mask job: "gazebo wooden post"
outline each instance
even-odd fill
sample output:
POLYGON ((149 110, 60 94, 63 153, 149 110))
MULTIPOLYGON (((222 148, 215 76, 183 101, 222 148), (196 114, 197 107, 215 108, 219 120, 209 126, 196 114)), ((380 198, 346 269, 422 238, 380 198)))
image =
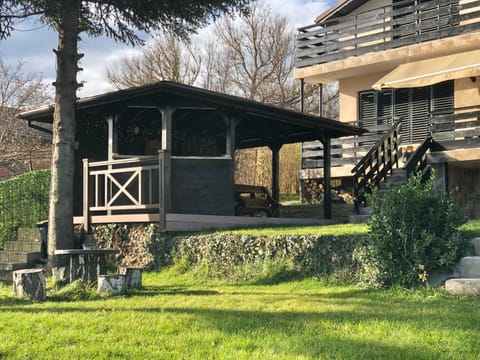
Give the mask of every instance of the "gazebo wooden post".
POLYGON ((166 214, 170 211, 171 195, 170 187, 171 185, 171 166, 172 130, 172 119, 175 108, 167 107, 161 110, 162 134, 162 142, 161 149, 159 153, 159 180, 160 184, 159 205, 159 227, 161 232, 166 232, 166 214))
POLYGON ((283 144, 281 143, 276 143, 268 145, 272 153, 272 198, 278 202, 280 201, 280 180, 279 175, 280 169, 279 152, 283 144))
POLYGON ((331 186, 331 140, 329 135, 323 135, 321 141, 323 144, 324 175, 324 219, 332 219, 332 210, 331 203, 332 205, 331 186))
MULTIPOLYGON (((113 160, 113 155, 117 150, 117 141, 116 116, 113 114, 108 116, 107 115, 106 119, 108 126, 108 160, 109 162, 113 160)), ((108 170, 111 171, 112 169, 112 165, 108 165, 108 170)), ((110 215, 112 214, 111 210, 107 210, 107 214, 110 215)), ((111 189, 108 190, 111 191, 111 189)))
POLYGON ((89 173, 88 175, 89 167, 89 160, 87 159, 83 159, 83 219, 82 223, 83 231, 88 232, 89 230, 90 221, 89 204, 89 173))

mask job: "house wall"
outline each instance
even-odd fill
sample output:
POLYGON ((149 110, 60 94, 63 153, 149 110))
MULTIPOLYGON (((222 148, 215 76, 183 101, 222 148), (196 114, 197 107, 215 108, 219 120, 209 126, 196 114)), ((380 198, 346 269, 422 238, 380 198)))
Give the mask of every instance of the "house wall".
POLYGON ((374 83, 388 72, 377 73, 364 75, 343 79, 339 81, 339 119, 343 122, 358 120, 358 92, 365 90, 369 90, 374 83))
MULTIPOLYGON (((478 22, 478 18, 479 17, 475 16, 475 12, 479 11, 480 9, 478 6, 477 7, 465 8, 461 8, 460 13, 460 15, 465 15, 470 14, 474 15, 469 19, 465 20, 460 23, 462 25, 472 24, 478 22)), ((460 6, 465 5, 475 0, 460 0, 459 2, 460 6)))
POLYGON ((234 216, 234 181, 233 160, 228 158, 188 158, 172 157, 171 164, 171 212, 183 214, 216 215, 223 215, 234 216))
POLYGON ((458 108, 472 106, 478 106, 480 103, 480 77, 477 77, 475 82, 472 82, 470 78, 459 79, 455 80, 454 87, 455 85, 455 107, 458 108))
POLYGON ((449 190, 453 197, 455 204, 461 208, 465 209, 466 215, 471 219, 480 219, 480 167, 475 168, 461 167, 453 165, 448 165, 448 178, 449 190))

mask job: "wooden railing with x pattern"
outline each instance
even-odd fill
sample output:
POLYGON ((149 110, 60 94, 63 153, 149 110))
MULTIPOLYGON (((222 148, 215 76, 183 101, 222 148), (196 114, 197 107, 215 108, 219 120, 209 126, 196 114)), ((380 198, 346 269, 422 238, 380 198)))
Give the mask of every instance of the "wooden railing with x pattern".
POLYGON ((163 192, 163 173, 165 161, 165 154, 160 151, 159 156, 119 159, 96 162, 90 162, 84 158, 83 197, 83 209, 84 225, 88 225, 89 217, 96 214, 103 215, 149 213, 160 213, 165 204, 163 192))

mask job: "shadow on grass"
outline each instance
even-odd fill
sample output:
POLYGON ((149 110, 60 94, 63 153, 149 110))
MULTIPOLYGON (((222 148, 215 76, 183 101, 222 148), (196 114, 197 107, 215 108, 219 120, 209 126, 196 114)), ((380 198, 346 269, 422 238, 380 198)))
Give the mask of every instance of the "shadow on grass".
MULTIPOLYGON (((77 287, 71 290, 64 291, 65 287, 57 291, 51 291, 47 296, 45 303, 62 303, 81 302, 85 303, 103 301, 109 299, 139 297, 172 296, 205 296, 220 295, 220 292, 211 290, 192 290, 187 287, 177 286, 146 286, 140 290, 133 290, 129 291, 125 294, 117 296, 103 296, 96 294, 94 287, 85 287, 79 289, 77 287)), ((20 307, 38 303, 25 298, 21 299, 12 297, 0 297, 0 310, 17 311, 13 308, 19 306, 18 311, 22 311, 20 307)))
MULTIPOLYGON (((226 339, 245 339, 241 346, 266 347, 282 357, 329 358, 360 358, 416 359, 421 358, 436 359, 445 359, 456 354, 448 353, 439 345, 426 346, 413 343, 405 344, 399 336, 403 331, 426 334, 424 327, 427 323, 429 333, 443 333, 447 331, 458 338, 458 330, 466 336, 475 336, 478 328, 477 322, 473 319, 479 313, 475 309, 476 301, 472 306, 473 313, 467 314, 465 308, 453 298, 446 301, 421 304, 415 303, 415 300, 396 300, 383 301, 381 294, 376 301, 372 301, 369 290, 357 289, 336 294, 302 294, 298 301, 317 304, 312 311, 276 311, 275 305, 264 311, 237 308, 248 306, 250 298, 241 296, 250 294, 241 292, 236 293, 222 292, 223 295, 238 299, 238 303, 225 302, 231 308, 218 308, 202 305, 184 306, 190 301, 182 301, 182 296, 218 296, 220 292, 208 290, 195 290, 181 286, 148 286, 141 290, 132 292, 127 297, 110 298, 111 302, 93 301, 78 302, 74 304, 48 302, 37 306, 30 306, 28 301, 8 298, 0 300, 0 312, 21 313, 31 314, 31 320, 37 314, 45 314, 60 315, 68 313, 80 317, 101 311, 136 313, 154 321, 165 321, 164 313, 171 314, 183 324, 187 320, 190 325, 199 324, 208 330, 213 329, 226 339), (162 307, 165 298, 160 298, 153 304, 148 300, 148 306, 139 299, 129 297, 175 296, 179 300, 162 307), (377 326, 384 327, 385 337, 375 335, 372 340, 367 334, 371 331, 375 334, 377 326), (325 298, 327 307, 321 303, 320 297, 325 298), (356 328, 364 335, 356 336, 356 328), (455 306, 456 311, 451 310, 455 306)), ((274 297, 281 294, 274 292, 265 294, 274 297)), ((202 343, 198 346, 211 346, 211 343, 202 343)), ((297 294, 285 293, 282 295, 297 296, 297 294)), ((285 305, 284 298, 280 304, 285 305)), ((188 332, 188 329, 178 330, 188 332)), ((262 299, 255 299, 257 303, 262 299)))
POLYGON ((139 290, 133 290, 127 295, 132 296, 146 296, 144 297, 152 296, 171 295, 175 296, 179 295, 190 296, 203 296, 220 295, 220 292, 212 290, 193 290, 186 286, 175 286, 146 286, 139 290))

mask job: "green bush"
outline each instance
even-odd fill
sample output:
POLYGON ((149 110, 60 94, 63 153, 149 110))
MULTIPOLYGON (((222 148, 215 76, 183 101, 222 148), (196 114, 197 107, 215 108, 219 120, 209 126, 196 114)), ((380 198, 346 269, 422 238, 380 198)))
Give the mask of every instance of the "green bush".
POLYGON ((382 286, 388 286, 397 285, 411 287, 425 281, 432 272, 448 270, 463 254, 466 248, 466 240, 459 235, 458 227, 467 221, 459 209, 455 207, 452 200, 446 192, 433 190, 433 178, 423 184, 420 175, 409 179, 408 183, 402 186, 389 188, 382 198, 375 191, 369 200, 372 210, 372 216, 367 246, 363 252, 357 253, 357 258, 362 259, 362 267, 363 279, 371 285, 382 286))
POLYGON ((34 227, 37 222, 48 218, 50 176, 50 172, 45 170, 29 172, 8 180, 0 182, 0 248, 3 247, 3 242, 11 240, 15 240, 18 227, 34 227))

